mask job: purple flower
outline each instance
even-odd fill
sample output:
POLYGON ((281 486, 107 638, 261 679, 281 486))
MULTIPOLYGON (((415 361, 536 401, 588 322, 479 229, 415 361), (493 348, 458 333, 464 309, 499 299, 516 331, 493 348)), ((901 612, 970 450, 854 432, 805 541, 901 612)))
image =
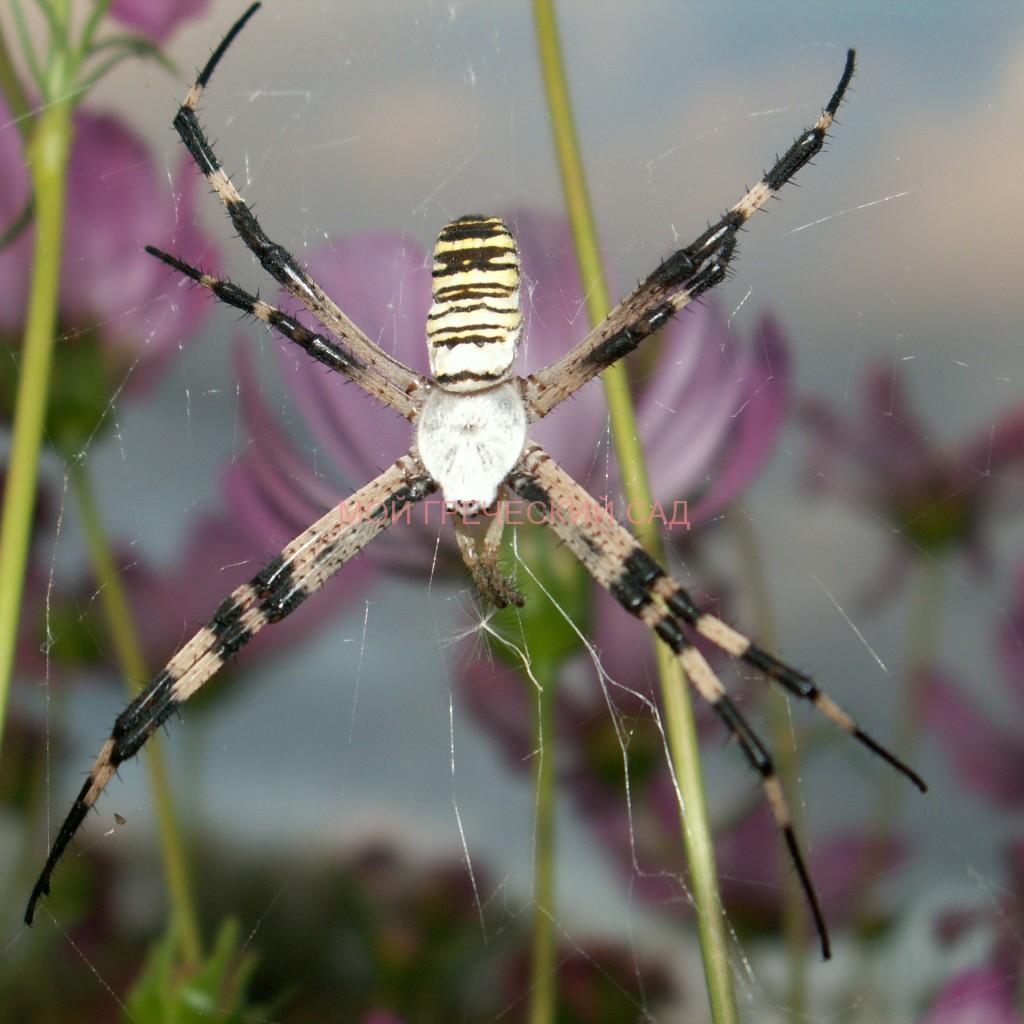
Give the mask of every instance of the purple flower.
POLYGON ((909 404, 896 367, 886 365, 873 368, 866 377, 863 403, 857 414, 844 421, 824 401, 812 400, 803 403, 803 419, 813 440, 807 468, 808 484, 817 489, 826 489, 873 511, 893 528, 897 542, 878 585, 870 593, 879 597, 893 591, 894 577, 902 577, 913 554, 939 555, 958 547, 980 568, 988 562, 984 535, 1009 497, 1004 481, 1024 466, 1024 405, 1010 410, 977 437, 948 451, 931 438, 909 404))
MULTIPOLYGON (((195 199, 201 177, 185 155, 170 189, 147 146, 124 122, 113 116, 79 110, 75 116, 75 135, 69 164, 59 317, 69 345, 97 336, 107 368, 119 383, 130 368, 129 388, 136 389, 152 380, 155 372, 195 331, 210 309, 209 298, 198 289, 179 286, 163 266, 142 251, 146 243, 168 248, 214 268, 217 261, 211 243, 199 227, 195 199)), ((0 253, 0 333, 21 335, 30 284, 32 236, 31 229, 0 253)), ((19 214, 29 189, 19 137, 12 125, 0 133, 0 176, 6 183, 0 195, 0 216, 6 226, 19 214)), ((9 121, 6 108, 0 103, 0 119, 9 121)))
MULTIPOLYGON (((1008 810, 1024 808, 1024 728, 1013 715, 1004 715, 997 723, 981 711, 967 695, 970 691, 948 674, 937 669, 928 669, 920 687, 924 695, 922 711, 925 720, 936 733, 961 783, 999 808, 1008 810)), ((1024 709, 1024 565, 1017 575, 1015 602, 997 631, 997 642, 1004 670, 1003 679, 1011 700, 1024 709)))
POLYGON ((1024 806, 1024 728, 1003 728, 995 724, 985 715, 978 711, 961 686, 945 673, 933 669, 928 671, 924 687, 923 716, 941 741, 940 745, 950 758, 957 776, 963 785, 1003 809, 1015 809, 1024 806))
POLYGON ((947 983, 942 989, 924 1018, 921 1024, 1022 1024, 1024 1018, 1014 1009, 1014 992, 1013 979, 994 969, 981 967, 968 970, 947 983))
POLYGON ((109 10, 110 15, 131 28, 150 38, 154 42, 161 43, 185 20, 202 15, 209 7, 209 0, 113 0, 109 10))

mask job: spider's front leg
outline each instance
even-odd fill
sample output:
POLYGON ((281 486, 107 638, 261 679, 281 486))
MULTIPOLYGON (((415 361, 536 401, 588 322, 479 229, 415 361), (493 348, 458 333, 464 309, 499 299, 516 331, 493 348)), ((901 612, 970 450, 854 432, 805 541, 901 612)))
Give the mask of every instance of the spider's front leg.
POLYGON ((865 732, 848 713, 819 689, 813 680, 774 657, 721 620, 701 610, 678 582, 668 575, 617 521, 537 445, 529 446, 506 482, 511 491, 543 510, 546 523, 563 540, 594 578, 629 612, 638 618, 675 652, 698 695, 708 703, 736 739, 749 763, 760 775, 765 795, 810 905, 826 959, 831 954, 828 933, 815 889, 797 842, 786 797, 775 772, 771 754, 738 709, 702 654, 685 632, 689 627, 735 657, 740 658, 811 704, 826 717, 897 769, 924 792, 927 788, 920 776, 865 732))
POLYGON ((724 280, 735 255, 738 232, 747 220, 803 168, 821 149, 854 73, 855 53, 849 49, 842 78, 819 118, 800 136, 738 203, 692 242, 668 258, 579 343, 562 358, 526 379, 525 392, 531 420, 539 419, 612 364, 628 354, 687 305, 724 280))
MULTIPOLYGON (((261 5, 257 2, 252 4, 228 32, 206 63, 179 108, 173 123, 179 136, 210 185, 222 202, 239 236, 267 272, 326 327, 359 364, 360 374, 351 378, 408 419, 415 419, 423 396, 429 389, 426 379, 376 345, 360 330, 284 247, 269 237, 219 161, 201 126, 196 112, 201 98, 219 62, 232 43, 261 5)), ((177 265, 162 254, 154 253, 167 262, 177 265)))
POLYGON ((437 486, 414 456, 407 455, 305 530, 248 583, 243 584, 221 603, 211 619, 168 663, 119 716, 58 833, 28 902, 24 921, 31 926, 38 900, 49 892, 51 876, 61 856, 121 763, 136 755, 151 735, 265 626, 285 618, 379 534, 385 530, 405 507, 431 494, 437 486))

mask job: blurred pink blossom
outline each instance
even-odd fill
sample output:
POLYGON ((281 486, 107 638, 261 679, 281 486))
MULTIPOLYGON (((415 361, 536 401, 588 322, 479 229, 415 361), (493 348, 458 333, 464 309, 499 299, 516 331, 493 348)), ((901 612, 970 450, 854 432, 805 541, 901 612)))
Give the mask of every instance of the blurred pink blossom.
POLYGON ((950 981, 943 987, 927 1013, 922 1019, 922 1024, 1024 1024, 1024 1017, 1015 1010, 1013 978, 992 968, 980 967, 967 970, 950 981))
POLYGON ((201 15, 206 12, 210 0, 113 0, 109 9, 110 15, 124 24, 146 36, 156 43, 162 43, 184 21, 201 15))
MULTIPOLYGON (((1024 720, 1014 715, 1002 715, 996 721, 978 709, 969 688, 947 672, 933 668, 925 671, 921 689, 923 696, 922 715, 941 742, 940 747, 949 757, 959 780, 967 788, 1003 810, 1020 809, 1024 803, 1024 720)), ((1004 670, 1002 678, 1010 699, 1017 705, 1019 715, 1024 709, 1024 565, 1017 572, 1013 603, 998 627, 996 639, 1004 670)))
MULTIPOLYGON (((69 165, 59 316, 62 345, 73 345, 84 337, 98 337, 105 361, 118 383, 130 367, 129 391, 149 382, 168 357, 191 338, 211 307, 208 297, 195 288, 180 287, 161 265, 142 250, 147 243, 165 247, 215 269, 217 261, 213 245, 199 226, 196 210, 197 189, 202 179, 185 153, 173 180, 169 183, 144 141, 118 117, 79 109, 75 115, 75 135, 69 165)), ((33 237, 31 228, 0 253, 0 331, 17 338, 23 324, 29 290, 33 237)), ((6 227, 18 215, 29 193, 20 138, 0 101, 0 121, 8 124, 0 133, 0 176, 7 184, 0 192, 0 217, 6 227)))
POLYGON ((986 533, 996 524, 999 512, 1013 498, 1004 481, 1024 467, 1024 404, 1008 410, 989 428, 951 450, 941 447, 919 420, 909 402, 898 370, 889 364, 873 368, 865 378, 863 402, 856 415, 843 419, 823 400, 808 400, 802 404, 803 420, 813 440, 806 471, 809 486, 832 493, 870 511, 891 527, 896 543, 867 596, 871 602, 892 593, 915 555, 936 556, 961 548, 979 570, 989 563, 986 533))

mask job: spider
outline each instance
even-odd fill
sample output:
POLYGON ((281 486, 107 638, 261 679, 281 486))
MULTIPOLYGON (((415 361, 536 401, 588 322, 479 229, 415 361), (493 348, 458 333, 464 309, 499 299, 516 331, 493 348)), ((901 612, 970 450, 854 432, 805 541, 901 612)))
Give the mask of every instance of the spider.
POLYGON ((357 515, 330 510, 287 545, 267 566, 224 599, 211 618, 121 713, 59 831, 28 903, 24 921, 31 925, 38 900, 49 891, 54 867, 121 763, 134 756, 150 736, 262 628, 287 616, 408 508, 440 489, 454 516, 460 552, 480 592, 497 607, 523 600, 498 565, 503 517, 497 514, 482 537, 467 527, 471 513, 498 509, 516 497, 542 509, 547 524, 603 588, 659 637, 679 659, 691 684, 722 720, 757 773, 808 902, 827 959, 830 942, 816 891, 795 837, 790 812, 770 754, 732 700, 691 637, 701 636, 807 702, 926 791, 922 778, 872 738, 808 676, 792 668, 698 605, 611 515, 527 436, 528 426, 549 413, 607 367, 626 356, 678 312, 726 278, 742 225, 820 151, 854 73, 854 50, 848 51, 841 79, 820 116, 733 207, 692 242, 671 255, 579 343, 556 362, 523 379, 511 369, 522 330, 518 250, 510 230, 497 216, 462 216, 441 229, 433 254, 433 301, 425 327, 432 378, 421 376, 373 344, 282 246, 270 240, 222 167, 198 121, 196 108, 221 58, 260 5, 254 2, 228 32, 197 77, 172 123, 224 207, 241 239, 268 273, 334 336, 324 336, 228 280, 213 277, 170 254, 147 246, 147 252, 213 293, 221 301, 263 321, 323 365, 349 379, 414 425, 415 437, 410 451, 342 504, 357 515))

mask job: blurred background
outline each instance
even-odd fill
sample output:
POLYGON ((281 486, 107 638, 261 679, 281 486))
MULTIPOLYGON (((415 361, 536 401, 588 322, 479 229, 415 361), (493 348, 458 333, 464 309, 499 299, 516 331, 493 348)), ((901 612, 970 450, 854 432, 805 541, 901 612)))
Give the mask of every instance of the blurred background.
MULTIPOLYGON (((822 965, 810 934, 798 1007, 780 924, 790 876, 741 755, 711 723, 702 732, 710 814, 719 831, 735 984, 745 1020, 919 1021, 1024 1020, 1018 999, 1024 875, 1024 517, 1024 421, 1019 171, 1024 162, 1024 14, 1014 3, 650 4, 557 5, 580 140, 613 296, 620 295, 731 203, 821 110, 853 45, 859 70, 827 149, 743 236, 736 270, 703 312, 685 316, 633 370, 649 430, 652 473, 701 514, 670 535, 674 568, 702 600, 809 672, 877 737, 907 754, 932 787, 922 798, 801 706, 779 716, 752 674, 715 661, 760 729, 800 750, 793 799, 836 937, 836 959, 822 965)), ((102 522, 118 557, 150 668, 158 668, 236 583, 252 575, 290 536, 405 450, 400 421, 373 418, 370 400, 283 351, 285 345, 139 255, 151 242, 278 301, 180 146, 170 122, 190 80, 242 6, 211 0, 163 42, 176 74, 144 59, 119 65, 85 99, 71 168, 66 290, 55 360, 77 374, 82 341, 102 347, 105 385, 92 432, 44 455, 21 646, 4 741, 1 970, 13 1020, 118 1018, 143 946, 162 931, 167 913, 145 768, 126 765, 55 876, 54 895, 31 932, 20 923, 24 900, 52 837, 126 697, 102 619, 69 465, 87 465, 102 522)), ((260 1019, 360 1020, 525 1019, 535 810, 532 688, 506 646, 488 656, 488 618, 452 559, 450 527, 395 534, 227 670, 166 732, 173 794, 185 826, 201 917, 209 931, 230 911, 257 962, 260 1019)), ((528 284, 528 371, 586 333, 528 5, 268 2, 227 55, 203 100, 201 117, 222 161, 270 234, 312 267, 370 337, 407 360, 419 359, 430 247, 443 223, 467 212, 502 212, 521 233, 528 284)), ((703 1021, 708 1014, 663 748, 648 707, 657 689, 643 639, 590 599, 541 614, 575 622, 592 643, 561 666, 556 921, 568 1001, 559 1020, 703 1021)), ((615 490, 616 472, 597 384, 554 416, 546 442, 595 494, 615 490)), ((15 386, 26 240, 3 252, 7 396, 15 386)), ((8 168, 20 159, 16 123, 0 119, 8 168)), ((508 634, 528 653, 530 632, 508 634)))

